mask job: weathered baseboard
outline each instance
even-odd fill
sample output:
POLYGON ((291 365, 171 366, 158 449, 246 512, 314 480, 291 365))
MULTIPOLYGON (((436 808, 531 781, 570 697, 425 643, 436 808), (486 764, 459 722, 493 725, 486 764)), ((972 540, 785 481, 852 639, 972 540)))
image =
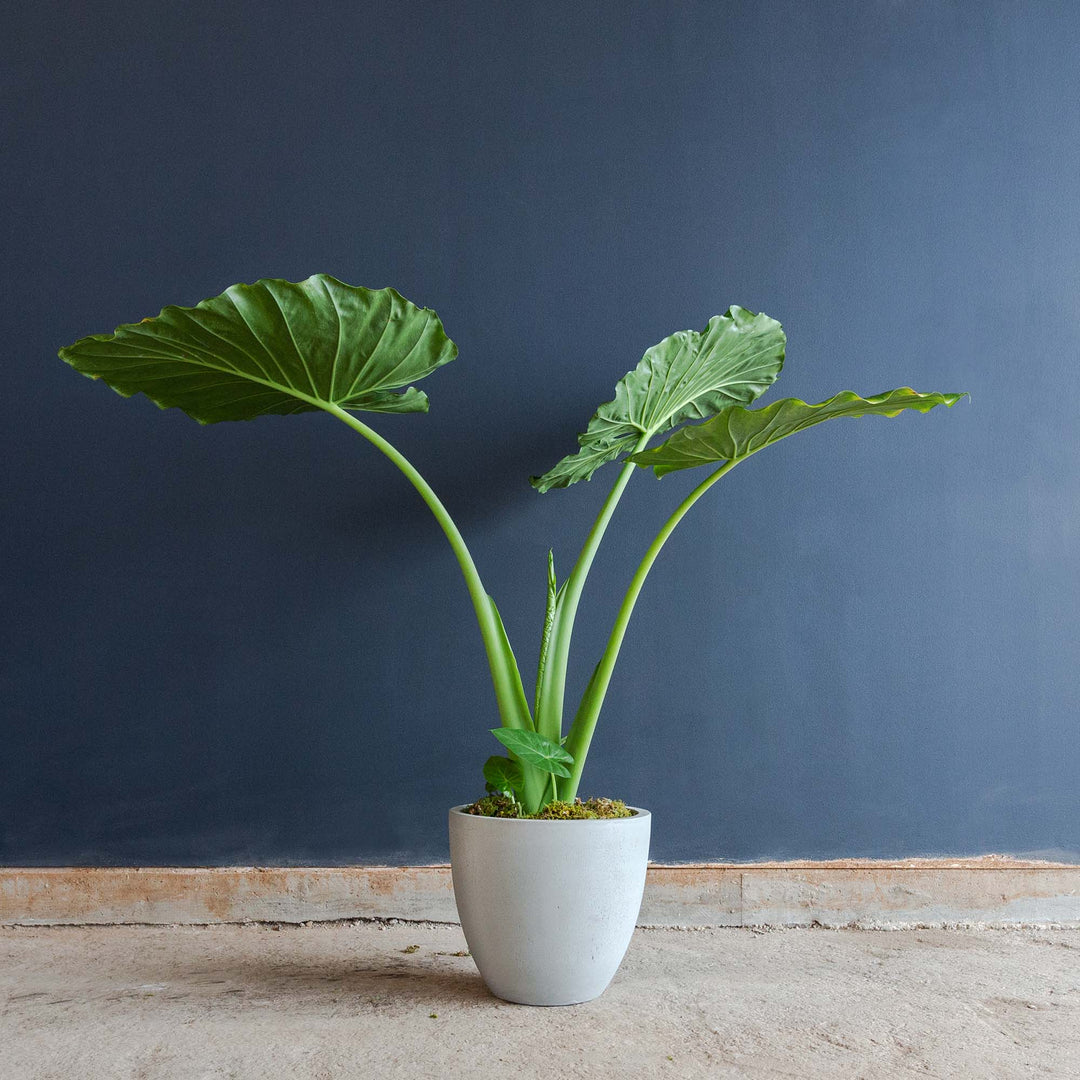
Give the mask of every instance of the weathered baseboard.
MULTIPOLYGON (((888 927, 960 924, 1021 925, 1043 923, 1080 928, 1080 866, 991 858, 892 862, 860 861, 651 866, 639 921, 641 925, 688 927, 802 925, 888 927)), ((206 924, 247 921, 292 923, 359 918, 457 922, 450 873, 447 866, 415 867, 270 868, 0 868, 0 924, 206 924)))

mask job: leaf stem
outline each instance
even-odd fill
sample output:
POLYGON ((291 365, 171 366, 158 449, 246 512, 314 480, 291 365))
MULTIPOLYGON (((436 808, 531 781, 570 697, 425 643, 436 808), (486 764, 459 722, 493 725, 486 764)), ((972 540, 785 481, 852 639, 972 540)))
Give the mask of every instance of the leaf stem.
POLYGON ((510 728, 533 730, 533 723, 521 684, 520 674, 509 656, 501 621, 484 586, 467 545, 448 511, 425 479, 406 457, 384 438, 353 415, 333 404, 316 402, 323 409, 362 435, 395 464, 419 493, 445 534, 461 569, 475 612, 485 647, 503 726, 510 728))
MULTIPOLYGON (((536 731, 555 741, 561 740, 565 690, 570 646, 576 614, 583 588, 598 549, 617 506, 636 466, 628 461, 623 467, 595 520, 570 575, 565 582, 551 630, 549 653, 542 674, 536 720, 536 731)), ((646 433, 639 439, 632 453, 645 448, 649 437, 646 433)))
POLYGON ((572 800, 576 796, 584 764, 595 728, 627 628, 643 584, 665 543, 685 515, 707 490, 744 458, 729 460, 694 489, 680 504, 665 523, 647 550, 633 577, 622 602, 602 657, 586 690, 567 739, 566 748, 574 759, 565 797, 572 800))

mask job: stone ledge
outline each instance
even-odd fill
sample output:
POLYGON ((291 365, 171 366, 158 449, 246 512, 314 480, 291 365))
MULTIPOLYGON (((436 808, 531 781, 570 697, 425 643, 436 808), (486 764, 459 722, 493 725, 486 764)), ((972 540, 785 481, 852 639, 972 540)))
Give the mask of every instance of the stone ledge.
MULTIPOLYGON (((975 859, 664 865, 651 865, 639 922, 648 926, 845 926, 888 927, 975 924, 1006 926, 1040 924, 1080 927, 1080 866, 991 856, 975 859)), ((457 922, 449 866, 391 867, 368 866, 331 868, 236 867, 186 868, 0 868, 0 924, 39 925, 90 924, 212 924, 250 921, 292 923, 349 919, 394 919, 440 922, 457 922)))

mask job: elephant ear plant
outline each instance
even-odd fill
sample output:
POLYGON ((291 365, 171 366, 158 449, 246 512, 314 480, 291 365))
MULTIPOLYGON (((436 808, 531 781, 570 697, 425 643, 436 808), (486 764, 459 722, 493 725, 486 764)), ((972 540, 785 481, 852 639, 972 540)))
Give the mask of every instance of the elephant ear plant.
POLYGON ((788 398, 759 409, 747 408, 780 376, 786 339, 778 321, 736 306, 712 318, 702 331, 678 331, 647 350, 638 365, 617 384, 614 399, 598 409, 579 439, 580 449, 531 482, 540 493, 588 479, 608 462, 622 464, 569 575, 560 585, 549 553, 546 605, 534 698, 530 703, 500 615, 449 512, 417 469, 358 414, 427 412, 427 395, 410 385, 454 359, 458 352, 433 311, 415 306, 392 289, 373 290, 349 286, 324 274, 296 283, 273 279, 238 285, 191 308, 167 306, 158 316, 83 339, 60 350, 60 357, 84 375, 101 380, 126 397, 141 391, 161 408, 178 408, 202 424, 320 410, 355 430, 396 465, 424 500, 448 539, 466 582, 486 651, 501 722, 493 732, 510 755, 489 758, 483 769, 487 787, 518 813, 537 814, 554 801, 573 802, 623 638, 646 577, 667 539, 697 500, 734 467, 775 442, 827 420, 952 406, 962 395, 898 389, 866 398, 845 391, 815 405, 788 398), (650 468, 656 476, 701 465, 712 469, 670 515, 644 554, 619 607, 609 639, 566 731, 565 690, 572 635, 581 596, 595 555, 633 473, 650 468))

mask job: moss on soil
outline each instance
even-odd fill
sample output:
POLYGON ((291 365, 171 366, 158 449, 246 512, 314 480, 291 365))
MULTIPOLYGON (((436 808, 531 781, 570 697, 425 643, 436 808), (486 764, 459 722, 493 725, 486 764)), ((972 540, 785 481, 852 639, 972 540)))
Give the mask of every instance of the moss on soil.
POLYGON ((560 820, 622 818, 632 816, 633 812, 622 801, 596 797, 584 800, 576 799, 572 802, 558 801, 550 802, 537 813, 519 815, 517 804, 506 795, 489 795, 463 808, 463 812, 479 816, 514 818, 519 817, 540 820, 560 820))

